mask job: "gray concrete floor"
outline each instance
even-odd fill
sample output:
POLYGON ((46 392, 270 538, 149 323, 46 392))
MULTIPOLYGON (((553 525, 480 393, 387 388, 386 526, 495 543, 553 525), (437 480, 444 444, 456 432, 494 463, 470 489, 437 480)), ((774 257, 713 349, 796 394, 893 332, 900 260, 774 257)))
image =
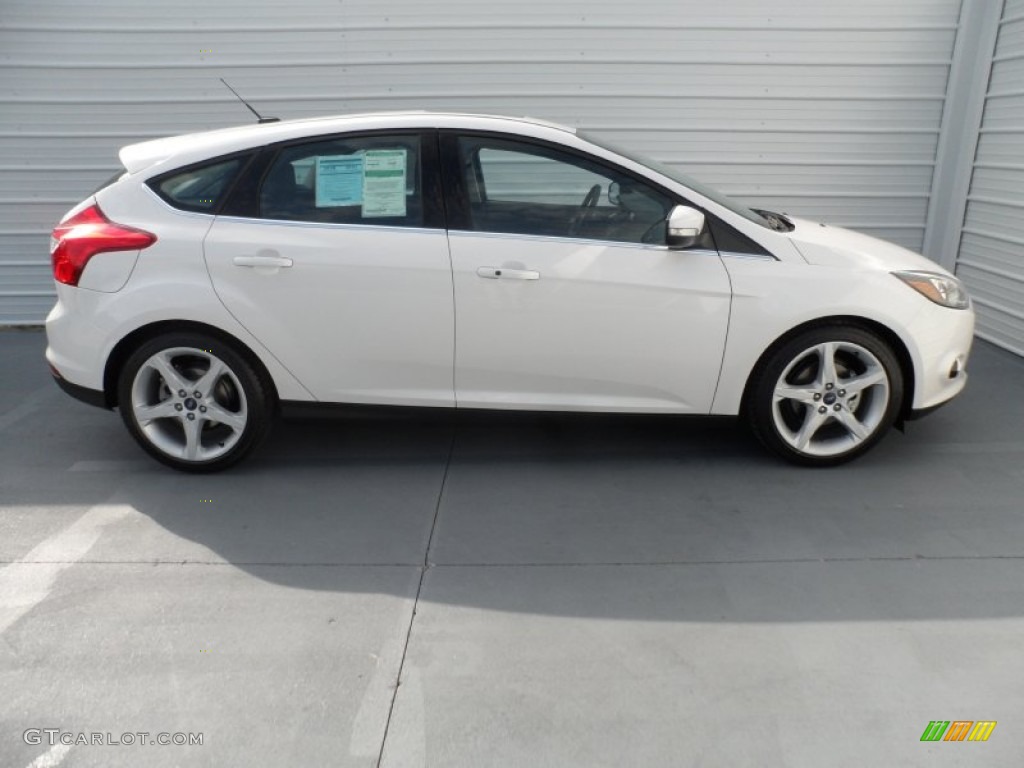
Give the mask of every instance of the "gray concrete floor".
POLYGON ((116 415, 75 403, 49 382, 39 331, 5 331, 0 343, 0 766, 469 766, 1020 766, 1024 748, 1024 362, 979 342, 966 395, 847 467, 813 472, 778 464, 731 421, 507 415, 286 423, 253 459, 226 474, 189 478, 156 465, 134 446, 116 415), (202 732, 203 746, 26 745, 21 734, 28 728, 58 728, 68 733, 202 732), (998 720, 988 743, 921 743, 926 724, 933 720, 998 720))

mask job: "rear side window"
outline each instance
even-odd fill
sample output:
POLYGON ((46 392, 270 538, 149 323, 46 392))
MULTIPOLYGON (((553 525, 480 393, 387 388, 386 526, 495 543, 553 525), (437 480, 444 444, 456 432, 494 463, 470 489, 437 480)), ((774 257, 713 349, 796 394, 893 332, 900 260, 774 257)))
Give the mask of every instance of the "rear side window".
POLYGON ((422 227, 424 223, 420 139, 418 135, 341 137, 282 148, 265 176, 259 195, 260 217, 267 219, 346 224, 357 224, 422 227))
POLYGON ((214 212, 240 169, 245 158, 237 157, 227 160, 219 160, 158 177, 149 183, 159 196, 175 208, 198 212, 214 212))

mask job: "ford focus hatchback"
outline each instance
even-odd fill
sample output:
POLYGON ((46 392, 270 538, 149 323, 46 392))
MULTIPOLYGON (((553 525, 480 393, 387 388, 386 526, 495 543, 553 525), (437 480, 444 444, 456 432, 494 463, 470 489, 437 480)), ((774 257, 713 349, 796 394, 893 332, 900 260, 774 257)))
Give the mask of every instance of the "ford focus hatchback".
POLYGON ((134 144, 119 152, 124 172, 66 214, 52 233, 52 264, 59 299, 47 319, 48 360, 58 385, 82 400, 119 411, 128 430, 151 456, 179 470, 212 471, 235 463, 257 446, 283 405, 333 403, 449 408, 743 415, 763 443, 784 458, 807 465, 837 464, 867 451, 893 424, 934 408, 962 391, 975 318, 959 280, 919 255, 871 237, 738 204, 669 168, 557 125, 531 120, 453 114, 387 113, 262 124, 134 144))

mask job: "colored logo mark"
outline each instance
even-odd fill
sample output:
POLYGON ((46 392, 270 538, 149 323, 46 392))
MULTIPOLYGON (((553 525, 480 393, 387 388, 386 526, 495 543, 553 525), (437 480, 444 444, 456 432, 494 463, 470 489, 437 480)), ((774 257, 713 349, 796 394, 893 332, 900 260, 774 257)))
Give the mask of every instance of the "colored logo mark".
POLYGON ((987 741, 996 725, 997 721, 930 721, 921 737, 920 741, 987 741))

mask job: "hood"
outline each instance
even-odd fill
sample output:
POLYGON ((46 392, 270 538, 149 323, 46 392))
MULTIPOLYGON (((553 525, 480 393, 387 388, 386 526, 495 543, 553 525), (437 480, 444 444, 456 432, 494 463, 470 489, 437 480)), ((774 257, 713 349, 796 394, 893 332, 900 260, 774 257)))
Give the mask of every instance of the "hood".
POLYGON ((791 218, 795 228, 788 236, 808 263, 821 266, 848 267, 886 271, 903 270, 921 270, 946 274, 951 274, 931 260, 908 249, 874 237, 842 228, 801 219, 791 218))

